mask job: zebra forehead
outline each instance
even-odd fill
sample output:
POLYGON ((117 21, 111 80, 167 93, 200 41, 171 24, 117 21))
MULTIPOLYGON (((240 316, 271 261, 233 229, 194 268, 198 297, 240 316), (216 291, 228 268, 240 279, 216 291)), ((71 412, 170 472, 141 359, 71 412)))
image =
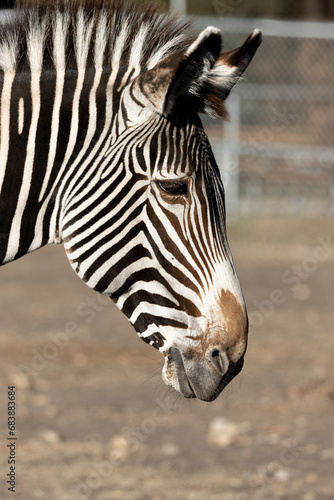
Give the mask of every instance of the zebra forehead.
POLYGON ((170 119, 163 116, 159 117, 150 131, 150 135, 146 140, 147 147, 149 148, 151 164, 151 174, 157 173, 162 176, 179 175, 183 173, 190 176, 196 169, 198 163, 202 156, 202 150, 208 148, 208 141, 206 136, 202 129, 202 125, 197 115, 193 117, 189 115, 177 114, 170 119))

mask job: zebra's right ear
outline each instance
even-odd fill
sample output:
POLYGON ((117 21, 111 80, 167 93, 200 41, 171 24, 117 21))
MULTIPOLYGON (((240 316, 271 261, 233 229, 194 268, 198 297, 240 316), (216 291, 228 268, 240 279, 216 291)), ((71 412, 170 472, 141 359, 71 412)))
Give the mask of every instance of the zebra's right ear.
POLYGON ((197 96, 209 71, 211 70, 220 54, 222 42, 221 32, 216 28, 209 27, 200 34, 187 50, 177 52, 166 58, 151 69, 140 75, 136 82, 141 92, 157 111, 167 116, 173 113, 175 107, 183 96, 197 96))

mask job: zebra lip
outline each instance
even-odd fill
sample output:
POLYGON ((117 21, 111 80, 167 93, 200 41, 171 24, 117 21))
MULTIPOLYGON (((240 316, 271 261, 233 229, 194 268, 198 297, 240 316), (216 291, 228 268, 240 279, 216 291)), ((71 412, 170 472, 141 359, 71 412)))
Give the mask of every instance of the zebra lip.
POLYGON ((182 356, 179 350, 174 347, 170 352, 169 356, 169 360, 174 367, 179 388, 179 390, 185 398, 196 398, 196 394, 187 376, 186 371, 184 365, 182 356))
POLYGON ((180 391, 184 397, 189 398, 195 398, 197 397, 193 388, 184 370, 184 376, 180 377, 179 375, 179 381, 180 391))

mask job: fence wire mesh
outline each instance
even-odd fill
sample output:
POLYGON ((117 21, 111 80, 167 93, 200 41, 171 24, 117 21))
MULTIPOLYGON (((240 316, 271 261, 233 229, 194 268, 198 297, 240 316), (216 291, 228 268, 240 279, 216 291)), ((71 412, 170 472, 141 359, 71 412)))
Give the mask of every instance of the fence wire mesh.
POLYGON ((334 77, 334 66, 331 61, 334 50, 334 23, 259 21, 200 17, 196 19, 196 25, 201 28, 210 25, 216 25, 223 31, 226 50, 239 46, 256 26, 263 29, 263 42, 249 67, 242 81, 234 88, 227 103, 231 121, 223 126, 208 119, 204 120, 225 184, 228 214, 235 216, 293 216, 334 217, 334 95, 333 91, 334 77))

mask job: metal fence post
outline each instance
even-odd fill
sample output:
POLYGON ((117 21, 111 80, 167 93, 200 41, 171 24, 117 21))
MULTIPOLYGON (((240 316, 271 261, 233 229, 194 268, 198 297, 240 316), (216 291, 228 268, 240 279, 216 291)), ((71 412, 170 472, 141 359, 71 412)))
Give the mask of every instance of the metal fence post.
POLYGON ((225 189, 226 208, 227 214, 236 217, 238 216, 239 200, 239 140, 240 118, 240 96, 236 93, 229 95, 228 104, 228 108, 230 119, 224 122, 223 139, 220 169, 225 189))

